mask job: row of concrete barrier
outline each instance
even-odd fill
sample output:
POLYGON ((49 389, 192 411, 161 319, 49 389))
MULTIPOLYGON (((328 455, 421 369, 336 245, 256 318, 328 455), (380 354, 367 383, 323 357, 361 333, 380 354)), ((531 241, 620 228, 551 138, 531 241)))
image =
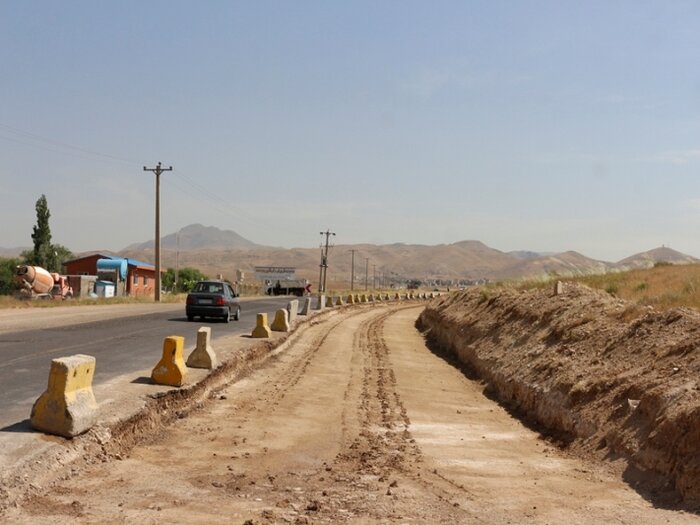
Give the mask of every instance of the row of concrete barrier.
MULTIPOLYGON (((30 421, 33 428, 48 433, 71 438, 88 430, 93 426, 97 418, 97 405, 92 388, 92 383, 97 360, 92 356, 79 354, 72 356, 52 359, 47 390, 37 399, 32 408, 30 421)), ((188 368, 198 368, 213 369, 218 366, 218 361, 211 344, 211 327, 202 327, 198 330, 196 346, 184 362, 184 336, 169 336, 164 339, 161 358, 152 370, 151 379, 155 384, 179 387, 186 383, 188 368)))
MULTIPOLYGON (((92 388, 96 359, 92 356, 80 354, 72 356, 52 359, 47 390, 37 399, 32 408, 30 419, 33 428, 48 433, 71 438, 89 430, 97 420, 97 405, 92 388)), ((268 325, 267 313, 257 313, 256 325, 251 334, 252 338, 270 338, 272 331, 289 332, 298 315, 309 315, 312 309, 316 311, 352 304, 408 300, 431 299, 440 294, 431 293, 385 294, 348 294, 345 300, 340 296, 329 297, 327 302, 325 295, 317 296, 312 308, 312 297, 307 297, 301 300, 291 300, 286 308, 276 311, 272 325, 268 325)), ((211 343, 211 327, 200 327, 197 336, 197 345, 184 361, 184 336, 170 336, 165 338, 161 358, 152 370, 151 379, 155 384, 180 387, 186 383, 188 368, 215 369, 218 365, 218 360, 211 343)))
MULTIPOLYGON (((302 305, 299 309, 299 300, 290 301, 285 309, 276 310, 273 323, 269 326, 267 313, 258 313, 256 319, 256 325, 251 334, 252 338, 270 338, 273 331, 288 332, 297 315, 308 315, 312 309, 312 298, 307 296, 301 301, 302 305)), ((433 299, 441 293, 427 292, 402 294, 397 293, 392 296, 388 293, 382 294, 348 294, 345 300, 340 296, 328 296, 322 295, 316 296, 313 310, 319 311, 330 308, 354 304, 408 300, 418 300, 433 299)))

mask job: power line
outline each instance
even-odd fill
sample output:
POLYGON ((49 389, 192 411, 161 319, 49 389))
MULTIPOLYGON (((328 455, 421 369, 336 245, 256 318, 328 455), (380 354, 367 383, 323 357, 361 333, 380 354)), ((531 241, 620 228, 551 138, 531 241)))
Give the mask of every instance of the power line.
MULTIPOLYGON (((6 136, 0 135, 0 139, 47 151, 71 156, 87 160, 97 157, 120 164, 128 164, 134 166, 143 165, 143 162, 122 156, 98 151, 57 140, 11 126, 0 123, 0 130, 15 136, 6 136)), ((263 217, 251 215, 233 205, 230 199, 225 199, 215 192, 186 175, 180 170, 173 174, 210 203, 215 203, 215 209, 223 214, 248 223, 254 225, 266 224, 272 226, 277 230, 281 230, 299 236, 305 236, 304 232, 290 228, 283 224, 269 222, 263 217)), ((168 183, 188 196, 193 197, 193 192, 179 186, 170 179, 168 183)))
MULTIPOLYGON (((0 123, 0 129, 5 131, 31 140, 40 143, 44 143, 56 147, 64 148, 86 154, 124 163, 135 164, 140 164, 137 161, 114 155, 93 150, 48 138, 37 134, 16 128, 0 123)), ((29 145, 33 145, 31 142, 23 142, 16 138, 0 137, 7 140, 11 140, 29 145)), ((58 150, 48 150, 61 153, 68 153, 58 150)), ((35 144, 34 146, 41 147, 35 144)))

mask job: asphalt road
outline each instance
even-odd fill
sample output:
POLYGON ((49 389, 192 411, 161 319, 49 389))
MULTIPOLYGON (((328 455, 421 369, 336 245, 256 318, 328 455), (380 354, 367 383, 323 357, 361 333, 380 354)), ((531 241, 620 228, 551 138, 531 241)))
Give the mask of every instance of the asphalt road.
MULTIPOLYGON (((250 332, 254 326, 257 313, 268 312, 268 318, 276 310, 285 306, 290 297, 273 297, 249 300, 242 302, 241 320, 228 323, 214 320, 187 322, 184 304, 162 305, 157 313, 122 316, 77 324, 70 322, 47 328, 0 333, 0 431, 28 419, 34 401, 46 389, 51 359, 77 354, 86 354, 95 356, 97 363, 93 384, 96 385, 120 375, 154 367, 159 357, 164 337, 172 335, 184 336, 186 350, 194 346, 198 329, 202 326, 211 326, 213 341, 220 337, 250 332)), ((45 311, 46 317, 51 315, 50 309, 45 311)))

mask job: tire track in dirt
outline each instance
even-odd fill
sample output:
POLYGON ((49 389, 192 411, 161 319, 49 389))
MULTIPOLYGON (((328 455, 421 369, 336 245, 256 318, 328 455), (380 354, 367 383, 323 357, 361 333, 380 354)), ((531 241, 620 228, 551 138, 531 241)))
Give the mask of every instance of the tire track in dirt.
POLYGON ((379 522, 464 523, 466 515, 449 501, 450 494, 425 479, 421 469, 423 458, 410 433, 408 415, 395 388, 396 380, 382 336, 383 324, 393 309, 377 306, 344 310, 314 321, 294 335, 260 367, 238 381, 218 391, 200 410, 190 411, 132 449, 115 450, 98 464, 86 463, 73 469, 69 478, 31 498, 6 521, 48 523, 69 519, 75 523, 318 523, 356 523, 379 522))

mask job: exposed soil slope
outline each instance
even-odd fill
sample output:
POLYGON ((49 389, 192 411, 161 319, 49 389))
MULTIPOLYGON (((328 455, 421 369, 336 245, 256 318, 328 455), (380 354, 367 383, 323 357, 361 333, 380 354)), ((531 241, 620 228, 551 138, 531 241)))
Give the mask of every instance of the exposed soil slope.
POLYGON ((698 383, 700 368, 700 314, 687 308, 658 313, 649 308, 642 308, 580 285, 565 284, 563 295, 554 295, 551 290, 501 291, 469 290, 434 300, 420 317, 419 324, 429 331, 429 337, 454 353, 483 379, 501 400, 577 449, 628 458, 630 466, 625 474, 632 483, 641 482, 640 472, 651 472, 656 475, 645 478, 650 499, 664 502, 678 494, 692 507, 700 502, 700 393, 698 383))

